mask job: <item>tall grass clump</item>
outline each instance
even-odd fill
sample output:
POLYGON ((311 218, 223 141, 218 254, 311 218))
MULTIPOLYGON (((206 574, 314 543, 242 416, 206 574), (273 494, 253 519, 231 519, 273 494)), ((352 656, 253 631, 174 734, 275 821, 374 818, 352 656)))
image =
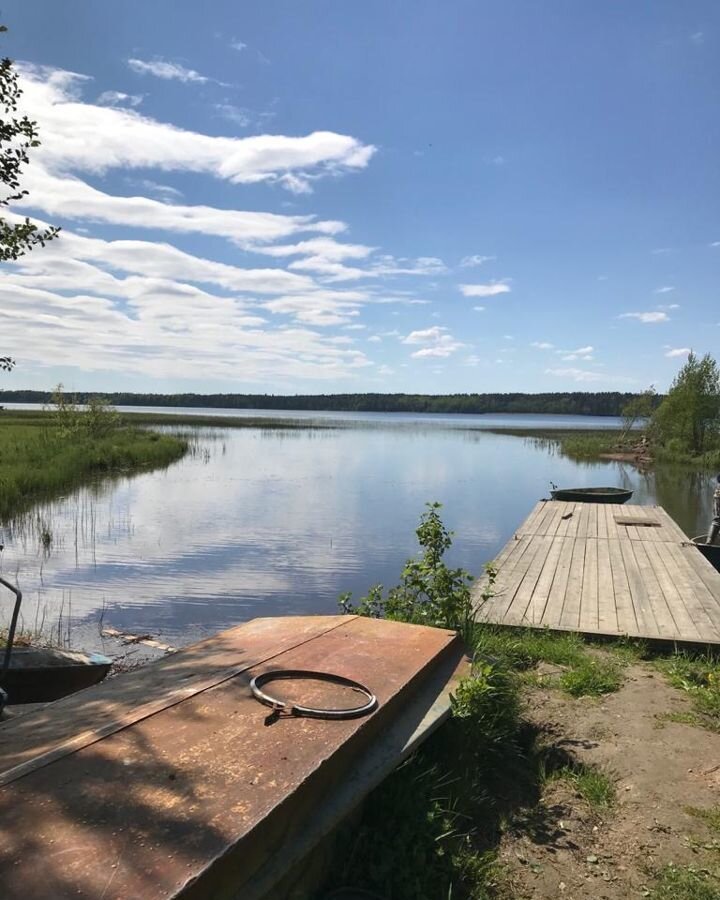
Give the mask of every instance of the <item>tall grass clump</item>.
POLYGON ((133 472, 140 469, 165 466, 181 457, 187 451, 187 442, 180 438, 125 426, 116 412, 101 401, 90 403, 82 409, 59 398, 51 414, 26 421, 0 411, 0 520, 7 520, 27 510, 34 502, 54 496, 79 485, 96 475, 133 472))

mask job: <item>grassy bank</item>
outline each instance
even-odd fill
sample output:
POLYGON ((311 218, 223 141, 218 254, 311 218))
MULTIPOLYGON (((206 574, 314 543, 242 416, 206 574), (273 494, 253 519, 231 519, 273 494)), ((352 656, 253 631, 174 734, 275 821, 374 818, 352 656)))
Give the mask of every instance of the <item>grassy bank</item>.
POLYGON ((78 486, 98 474, 129 473, 144 469, 167 466, 185 453, 189 444, 181 437, 161 434, 123 425, 114 427, 105 434, 94 435, 81 428, 71 433, 66 433, 49 414, 23 414, 0 412, 0 521, 9 519, 26 510, 36 501, 52 497, 78 486))
POLYGON ((564 430, 521 428, 492 428, 493 433, 523 437, 534 442, 539 448, 555 450, 574 460, 596 460, 606 458, 621 458, 648 464, 653 463, 676 464, 708 469, 720 469, 720 449, 709 450, 701 454, 694 454, 670 444, 666 446, 655 444, 639 447, 634 434, 628 439, 623 440, 623 432, 619 429, 572 429, 564 430))
MULTIPOLYGON (((127 425, 144 426, 174 426, 236 428, 289 429, 330 429, 340 427, 337 422, 321 419, 299 419, 283 418, 281 411, 276 417, 256 416, 225 416, 185 413, 135 412, 123 412, 122 419, 127 425)), ((0 413, 0 423, 8 421, 18 424, 46 424, 52 421, 53 413, 45 410, 6 410, 0 413)))

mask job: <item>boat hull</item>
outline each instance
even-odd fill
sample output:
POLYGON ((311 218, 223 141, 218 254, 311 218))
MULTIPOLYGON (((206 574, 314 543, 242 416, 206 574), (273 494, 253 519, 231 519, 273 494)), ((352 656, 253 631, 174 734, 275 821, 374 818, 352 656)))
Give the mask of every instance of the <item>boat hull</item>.
POLYGON ((14 647, 12 651, 8 670, 0 676, 0 686, 7 692, 9 705, 53 701, 100 682, 106 677, 112 663, 110 659, 100 654, 88 654, 45 648, 14 647))
POLYGON ((704 543, 695 538, 693 542, 696 547, 718 572, 720 572, 720 545, 704 543))
POLYGON ((551 495, 554 500, 573 502, 606 503, 623 504, 629 500, 633 495, 633 491, 616 488, 578 488, 574 489, 556 489, 551 491, 551 495))

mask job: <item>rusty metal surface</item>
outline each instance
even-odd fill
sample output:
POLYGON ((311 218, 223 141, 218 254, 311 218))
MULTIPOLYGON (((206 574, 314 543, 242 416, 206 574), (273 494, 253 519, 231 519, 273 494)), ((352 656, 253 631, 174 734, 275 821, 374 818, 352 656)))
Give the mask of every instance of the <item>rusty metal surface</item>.
POLYGON ((253 623, 224 631, 143 668, 141 677, 136 670, 116 677, 79 695, 73 695, 28 713, 10 722, 3 722, 0 728, 0 772, 56 747, 60 743, 83 732, 97 730, 142 713, 146 705, 168 701, 172 691, 193 690, 195 686, 220 676, 232 667, 250 666, 338 627, 347 627, 352 618, 336 616, 292 617, 292 628, 278 628, 276 618, 255 619, 253 623))
MULTIPOLYGON (((310 814, 341 784, 376 738, 386 730, 432 669, 463 650, 452 632, 358 618, 334 620, 330 631, 327 616, 311 628, 312 619, 302 619, 306 640, 298 642, 298 622, 291 618, 253 622, 220 636, 225 666, 233 643, 249 668, 231 679, 206 689, 0 788, 0 883, 4 900, 44 900, 48 898, 157 898, 178 896, 208 899, 235 896, 240 885, 267 864, 293 833, 301 832, 310 814), (378 695, 380 709, 364 719, 337 721, 286 718, 266 727, 267 710, 249 695, 249 678, 272 668, 311 668, 334 672, 365 683, 378 695), (260 648, 252 665, 253 646, 260 648)), ((322 685, 316 683, 311 694, 316 703, 328 702, 322 685)), ((13 758, 27 758, 17 734, 12 745, 13 758)), ((148 669, 124 677, 143 682, 148 669)), ((66 700, 60 715, 72 712, 66 700)), ((168 676, 165 690, 177 686, 168 676)), ((138 698, 143 690, 124 691, 138 698)))

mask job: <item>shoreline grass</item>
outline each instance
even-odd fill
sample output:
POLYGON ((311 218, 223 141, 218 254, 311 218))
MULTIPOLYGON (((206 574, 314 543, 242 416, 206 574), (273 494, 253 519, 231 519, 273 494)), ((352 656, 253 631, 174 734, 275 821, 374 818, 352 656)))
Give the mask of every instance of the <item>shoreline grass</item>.
POLYGON ((0 522, 7 521, 29 509, 36 502, 56 496, 64 491, 77 487, 99 475, 126 474, 149 469, 165 467, 185 455, 189 443, 182 437, 124 426, 119 427, 103 435, 95 436, 82 432, 66 435, 48 414, 35 421, 18 421, 12 416, 0 415, 0 522))

